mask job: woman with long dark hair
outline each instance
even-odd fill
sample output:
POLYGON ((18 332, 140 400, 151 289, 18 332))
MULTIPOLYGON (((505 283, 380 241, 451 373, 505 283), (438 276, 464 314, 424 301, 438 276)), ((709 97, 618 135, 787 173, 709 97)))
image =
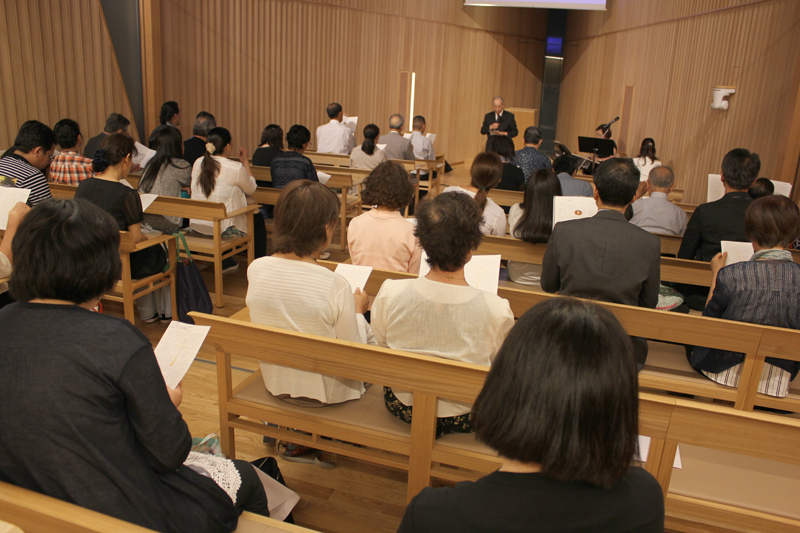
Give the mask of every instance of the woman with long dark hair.
POLYGON ((484 235, 506 236, 506 216, 504 210, 487 196, 490 190, 498 186, 503 176, 504 164, 496 153, 490 152, 482 152, 477 155, 473 161, 470 172, 471 176, 471 183, 465 187, 455 186, 448 187, 442 192, 456 192, 469 195, 474 199, 482 218, 480 228, 484 235))
MULTIPOLYGON (((246 148, 240 147, 238 151, 239 162, 230 159, 232 152, 232 140, 229 130, 218 126, 210 131, 206 140, 206 154, 194 163, 192 170, 192 198, 202 200, 225 203, 227 212, 232 212, 246 207, 249 202, 247 196, 255 191, 257 184, 252 174, 246 148)), ((263 257, 266 253, 266 230, 264 220, 259 211, 254 214, 254 237, 255 257, 263 257)), ((245 214, 221 221, 223 236, 245 235, 248 228, 245 214)), ((209 221, 190 219, 190 227, 197 232, 209 235, 213 234, 213 223, 209 221)), ((223 272, 230 272, 238 269, 238 263, 231 257, 222 262, 223 272)))
POLYGON ((350 156, 350 164, 351 168, 359 168, 371 170, 380 164, 387 161, 387 157, 384 151, 377 147, 376 142, 380 134, 379 127, 374 124, 369 124, 363 129, 364 140, 361 146, 354 148, 350 156))
POLYGON ((651 138, 644 138, 641 144, 639 155, 633 158, 633 163, 640 171, 640 181, 645 182, 648 180, 650 172, 653 168, 663 165, 656 156, 656 149, 654 140, 651 138))
MULTIPOLYGON (((162 125, 155 129, 148 142, 151 148, 156 150, 156 155, 150 160, 145 168, 138 188, 140 193, 146 193, 177 198, 182 196, 180 191, 191 186, 191 165, 182 158, 183 144, 179 129, 170 126, 162 125)), ((145 214, 142 224, 144 231, 166 233, 171 233, 180 230, 183 218, 179 217, 145 214)))
MULTIPOLYGON (((546 169, 540 169, 532 174, 527 183, 522 203, 513 205, 510 210, 509 219, 510 233, 514 237, 532 244, 547 243, 552 232, 553 222, 553 209, 554 197, 562 194, 560 181, 552 170, 546 169)), ((541 266, 532 264, 513 261, 508 261, 509 280, 526 285, 540 286, 541 266)))

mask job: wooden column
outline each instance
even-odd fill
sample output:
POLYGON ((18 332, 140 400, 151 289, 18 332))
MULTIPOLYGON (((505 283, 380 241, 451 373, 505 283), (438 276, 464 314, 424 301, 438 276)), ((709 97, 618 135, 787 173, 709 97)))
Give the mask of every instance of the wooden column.
POLYGON ((158 117, 162 100, 162 66, 161 55, 162 51, 161 40, 161 26, 160 22, 161 0, 140 0, 140 29, 141 35, 143 88, 144 104, 144 124, 143 139, 147 139, 150 133, 158 124, 158 117))
POLYGON ((795 86, 797 92, 794 104, 794 109, 792 113, 792 119, 786 139, 786 145, 784 151, 784 157, 780 167, 780 171, 778 179, 793 184, 792 195, 792 199, 796 202, 800 201, 800 90, 800 69, 798 69, 795 86))

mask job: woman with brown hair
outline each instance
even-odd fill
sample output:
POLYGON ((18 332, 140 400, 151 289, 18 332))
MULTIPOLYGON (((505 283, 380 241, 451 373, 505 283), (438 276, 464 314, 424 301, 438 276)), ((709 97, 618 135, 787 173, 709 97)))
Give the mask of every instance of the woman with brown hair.
POLYGON ((393 162, 384 162, 377 166, 365 180, 361 197, 364 204, 375 206, 372 210, 366 212, 351 221, 347 232, 348 246, 353 264, 394 271, 418 273, 421 259, 421 249, 414 235, 414 225, 404 218, 400 213, 412 199, 414 189, 409 181, 408 174, 402 166, 393 162))
POLYGON ((504 172, 504 165, 498 155, 492 152, 481 152, 474 158, 471 170, 471 184, 465 187, 451 186, 446 188, 443 192, 455 192, 467 194, 474 199, 482 216, 481 227, 481 232, 485 235, 506 236, 506 212, 488 197, 488 192, 499 184, 504 172))

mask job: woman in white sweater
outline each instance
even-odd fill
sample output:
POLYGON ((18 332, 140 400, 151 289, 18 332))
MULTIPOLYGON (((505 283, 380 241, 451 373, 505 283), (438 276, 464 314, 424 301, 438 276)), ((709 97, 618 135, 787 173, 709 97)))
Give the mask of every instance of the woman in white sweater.
MULTIPOLYGON (((431 201, 422 202, 417 211, 416 237, 427 254, 430 271, 426 276, 408 280, 388 280, 384 282, 372 306, 372 327, 379 344, 386 347, 480 365, 489 366, 515 321, 508 302, 494 294, 471 287, 465 280, 464 267, 479 244, 482 236, 479 226, 481 217, 476 204, 467 195, 452 192, 438 195, 431 201)), ((471 428, 471 404, 439 399, 436 437, 451 433, 469 432, 471 428)), ((402 420, 411 423, 413 398, 411 393, 384 387, 384 401, 390 412, 402 420)))

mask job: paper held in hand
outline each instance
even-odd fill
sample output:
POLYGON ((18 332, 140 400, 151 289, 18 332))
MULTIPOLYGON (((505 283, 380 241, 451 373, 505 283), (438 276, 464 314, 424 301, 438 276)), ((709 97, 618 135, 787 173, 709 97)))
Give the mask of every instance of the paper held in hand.
POLYGON ((581 219, 594 216, 598 211, 597 205, 594 198, 571 196, 555 196, 554 199, 553 227, 556 223, 571 220, 581 219))
POLYGON ((201 347, 210 329, 210 326, 201 326, 172 321, 163 335, 154 351, 166 385, 171 388, 175 388, 181 381, 190 367, 201 347))
POLYGON ((784 182, 776 180, 770 180, 774 187, 774 194, 783 196, 791 198, 792 184, 790 183, 784 182))
MULTIPOLYGON (((465 266, 464 273, 467 283, 473 287, 496 295, 498 289, 501 255, 473 255, 471 260, 465 266)), ((421 259, 419 276, 422 277, 427 275, 430 271, 430 267, 427 262, 427 254, 423 249, 421 259)))
POLYGON ((708 174, 707 197, 707 202, 712 202, 721 199, 725 193, 724 186, 722 183, 720 174, 708 174))
POLYGON ((31 192, 31 189, 21 189, 14 187, 0 187, 0 230, 7 230, 8 213, 13 209, 17 202, 26 203, 31 192))
POLYGON ((387 144, 376 144, 377 148, 378 148, 383 151, 385 151, 387 144))
POLYGON ((723 253, 727 252, 727 256, 725 266, 728 266, 738 262, 749 261, 752 256, 755 252, 752 244, 748 242, 721 241, 721 250, 723 253))
POLYGON ((359 117, 353 117, 343 116, 342 124, 350 129, 351 131, 355 132, 357 128, 358 118, 359 117))
POLYGON ((135 142, 135 147, 138 154, 132 158, 133 165, 138 165, 143 169, 151 159, 156 155, 156 151, 148 148, 138 142, 135 142))
POLYGON ((354 294, 357 288, 363 291, 368 280, 373 270, 373 267, 355 265, 343 263, 339 263, 334 271, 344 277, 350 284, 354 294))
POLYGON ((320 171, 317 171, 317 175, 319 182, 325 185, 331 177, 331 175, 320 171))

